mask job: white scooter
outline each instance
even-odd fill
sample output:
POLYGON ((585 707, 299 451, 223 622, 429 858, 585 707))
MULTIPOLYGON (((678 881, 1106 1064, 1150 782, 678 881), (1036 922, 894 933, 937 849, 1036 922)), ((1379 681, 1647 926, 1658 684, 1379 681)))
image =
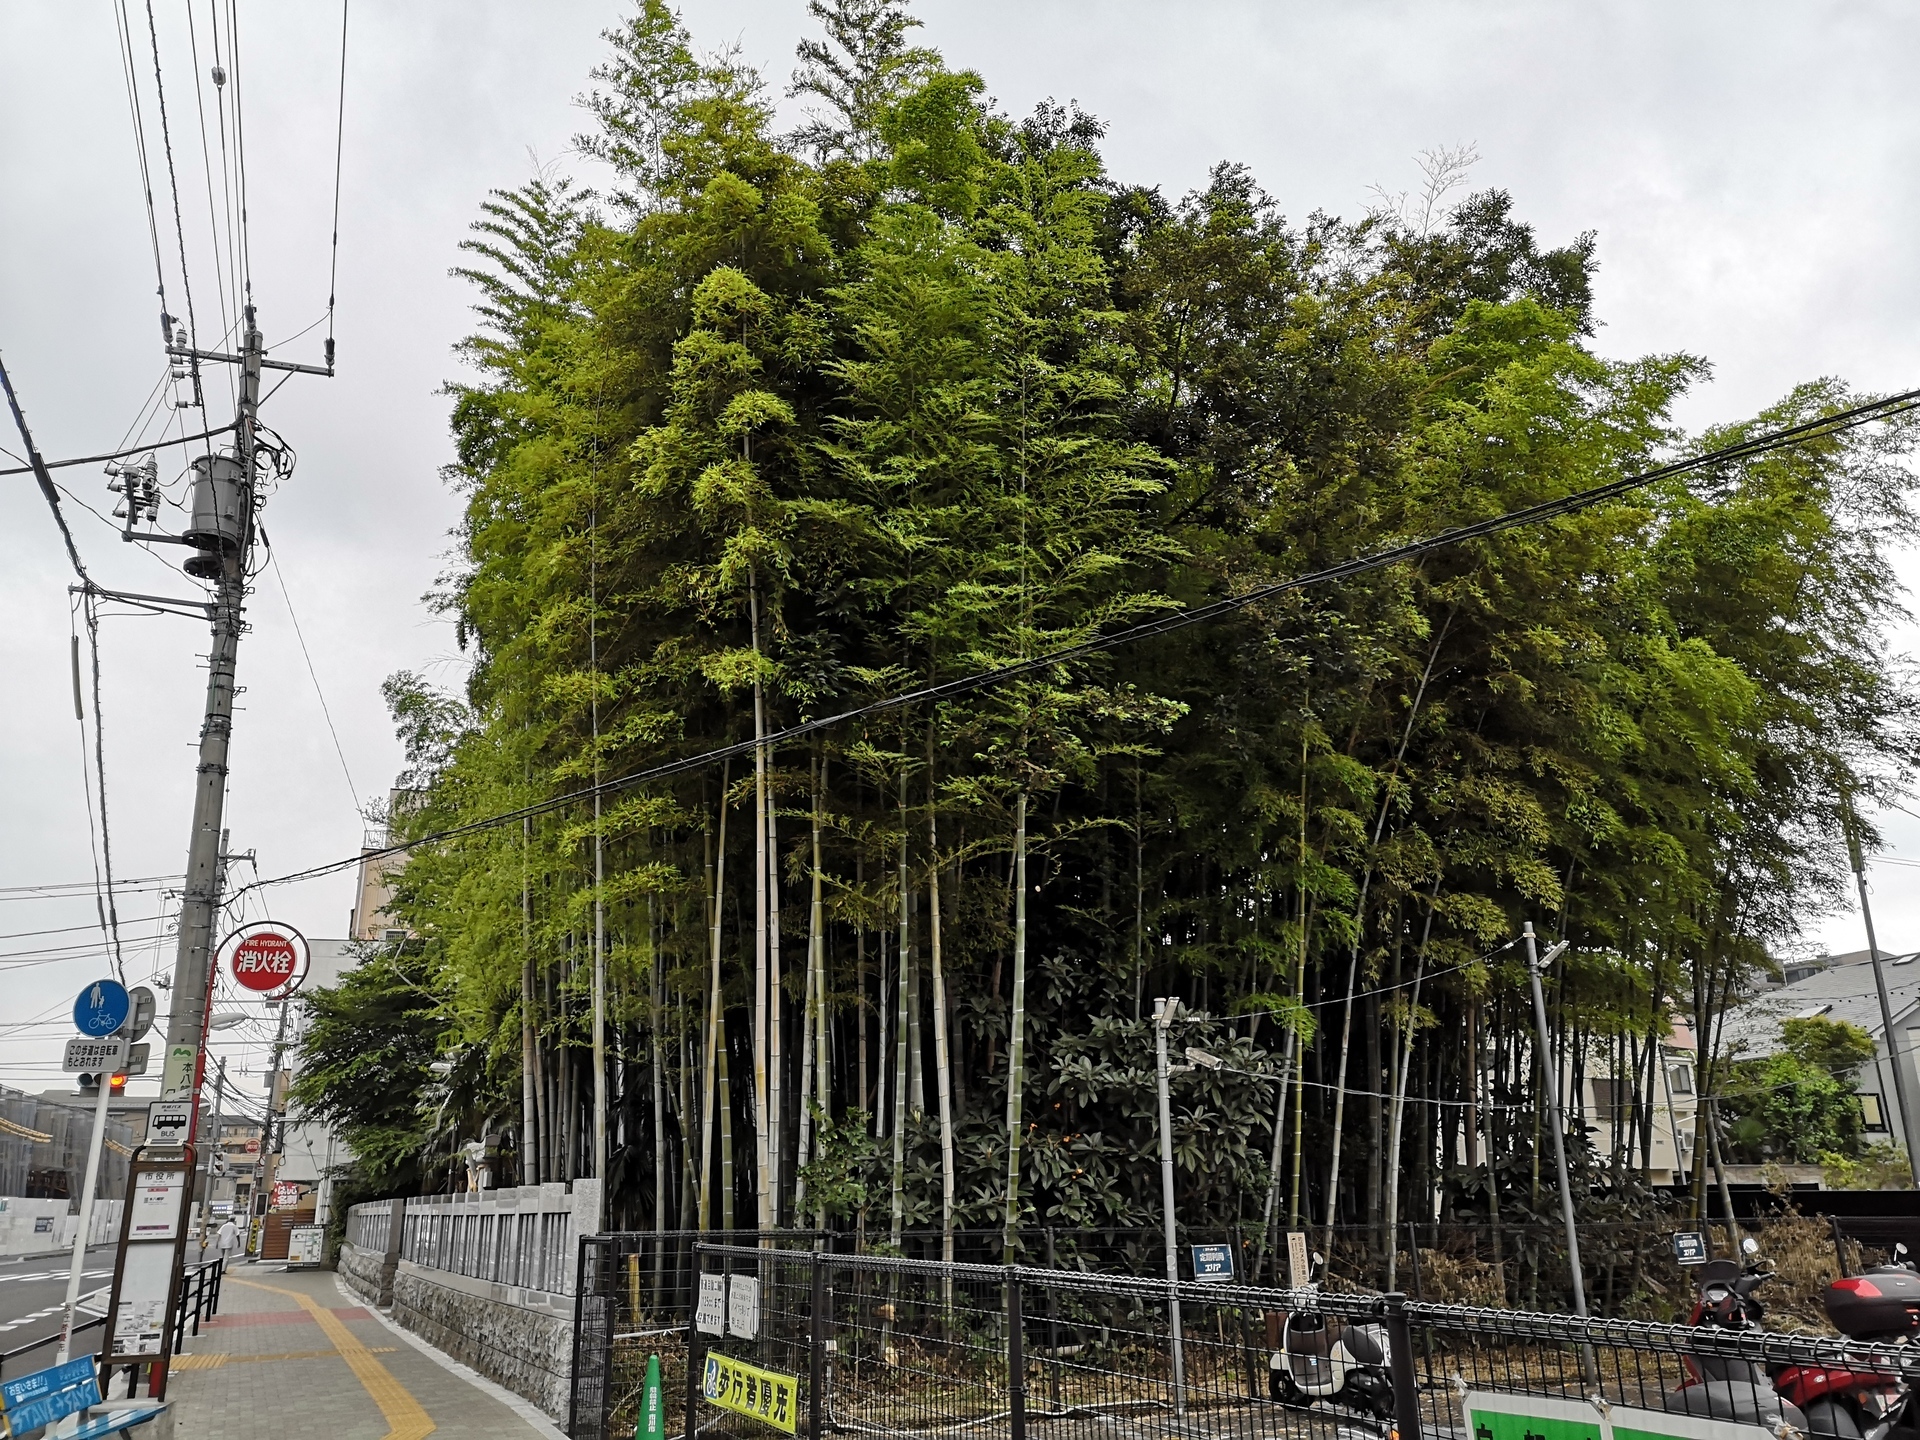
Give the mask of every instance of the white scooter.
POLYGON ((1314 1253, 1312 1277, 1302 1293, 1305 1301, 1285 1316, 1278 1349, 1269 1355, 1269 1397, 1286 1405, 1303 1407, 1323 1400, 1359 1410, 1385 1422, 1396 1413, 1389 1367, 1389 1342, 1383 1325, 1347 1322, 1318 1308, 1317 1301, 1325 1257, 1314 1253))

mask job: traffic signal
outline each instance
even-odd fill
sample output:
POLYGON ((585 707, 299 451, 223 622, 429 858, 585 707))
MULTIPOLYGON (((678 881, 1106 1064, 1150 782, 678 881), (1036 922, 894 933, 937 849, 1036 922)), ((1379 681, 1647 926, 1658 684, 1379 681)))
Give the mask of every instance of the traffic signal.
MULTIPOLYGON (((82 1095, 97 1098, 99 1091, 101 1077, 100 1073, 86 1072, 77 1075, 79 1091, 82 1095)), ((128 1078, 124 1073, 110 1075, 109 1084, 110 1094, 117 1096, 124 1093, 128 1078)))
POLYGON ((129 1077, 123 1073, 116 1073, 111 1077, 110 1088, 112 1095, 118 1095, 123 1094, 129 1077))

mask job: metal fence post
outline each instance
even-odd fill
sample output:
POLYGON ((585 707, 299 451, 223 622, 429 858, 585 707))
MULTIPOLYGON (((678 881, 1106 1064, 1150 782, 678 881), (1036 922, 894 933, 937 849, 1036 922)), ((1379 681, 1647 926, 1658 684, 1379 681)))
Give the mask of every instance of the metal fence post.
POLYGON ((825 1434, 825 1385, 827 1328, 826 1306, 827 1302, 826 1269, 819 1251, 810 1251, 809 1256, 811 1268, 811 1293, 809 1380, 809 1414, 810 1432, 815 1440, 822 1440, 825 1434))
MULTIPOLYGON (((1057 1412, 1062 1406, 1060 1379, 1059 1344, 1057 1320, 1057 1289, 1050 1285, 1047 1290, 1048 1359, 1047 1366, 1050 1407, 1057 1412)), ((1047 1267, 1050 1271, 1057 1269, 1054 1226, 1046 1228, 1046 1245, 1047 1267)))
POLYGON ((697 1433, 697 1414, 702 1391, 704 1361, 701 1351, 701 1333, 697 1325, 699 1284, 702 1244, 695 1239, 689 1251, 690 1283, 686 1337, 687 1367, 682 1440, 693 1440, 697 1433))
POLYGON ((1026 1411, 1025 1368, 1021 1285, 1014 1267, 1008 1266, 1006 1286, 1006 1309, 1010 1440, 1026 1440, 1026 1411))
POLYGON ((1421 1440, 1422 1435, 1417 1376, 1413 1358, 1410 1329, 1406 1312, 1406 1296, 1400 1292, 1390 1292, 1384 1296, 1386 1326, 1389 1346, 1389 1368, 1394 1393, 1397 1440, 1421 1440))

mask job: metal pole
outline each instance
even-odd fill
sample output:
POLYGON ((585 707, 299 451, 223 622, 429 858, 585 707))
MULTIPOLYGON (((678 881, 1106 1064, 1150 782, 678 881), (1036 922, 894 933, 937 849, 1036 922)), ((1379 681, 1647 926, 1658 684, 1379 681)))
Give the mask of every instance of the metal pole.
POLYGON ((1168 1294, 1175 1414, 1185 1417, 1185 1387, 1182 1319, 1178 1292, 1179 1272, 1176 1238, 1174 1164, 1170 1117, 1168 1031, 1179 1000, 1173 997, 1157 998, 1154 1021, 1163 1202, 1165 1265, 1169 1289, 1168 1294))
POLYGON ((64 1365, 71 1357, 72 1335, 83 1276, 85 1256, 89 1238, 112 1090, 111 1074, 104 1073, 99 1076, 99 1092, 95 1107, 94 1124, 88 1152, 78 1225, 71 1262, 56 1363, 64 1365))
POLYGON ((1026 1361, 1024 1351, 1024 1322, 1022 1288, 1015 1266, 1008 1265, 1006 1289, 1009 1425, 1010 1440, 1026 1440, 1026 1361))
POLYGON ((1388 1358, 1395 1405, 1395 1440, 1422 1440, 1422 1419, 1419 1401, 1418 1380, 1414 1364, 1410 1328, 1406 1312, 1406 1297, 1402 1293, 1390 1291, 1383 1296, 1389 1353, 1388 1358))
POLYGON ((608 1206, 608 1106, 606 1029, 607 1009, 607 981, 604 894, 604 860, 598 719, 597 616, 597 494, 590 502, 590 590, 589 631, 590 673, 594 687, 590 695, 593 762, 594 871, 595 875, 592 998, 594 1081, 594 1175, 597 1181, 595 1231, 604 1230, 608 1206))
POLYGON ((1528 968, 1541 1055, 1541 1066, 1546 1093, 1569 1256, 1575 1315, 1587 1317, 1587 1309, 1574 1208, 1565 1151, 1564 1124, 1561 1112, 1557 1077, 1552 1057, 1547 1013, 1540 978, 1541 966, 1532 921, 1526 921, 1523 930, 1528 956, 1528 968))
POLYGON ((1896 1097, 1902 1118, 1902 1129, 1906 1140, 1910 1174, 1916 1187, 1920 1189, 1920 1117, 1913 1106, 1908 1071, 1908 1057, 1904 1034, 1896 1031, 1888 987, 1873 925, 1864 871, 1864 860, 1850 801, 1843 799, 1845 831, 1868 941, 1869 961, 1873 973, 1892 1071, 1896 1097))
POLYGON ((226 1059, 222 1058, 217 1065, 215 1099, 211 1128, 211 1142, 206 1151, 205 1181, 202 1189, 198 1245, 201 1263, 205 1261, 208 1227, 214 1184, 214 1156, 223 1154, 221 1135, 226 1059))
MULTIPOLYGON (((263 1134, 259 1170, 259 1179, 251 1202, 252 1208, 259 1209, 262 1219, 259 1241, 259 1257, 264 1259, 265 1219, 272 1207, 272 1189, 278 1177, 279 1157, 284 1147, 284 1121, 286 1097, 281 1084, 289 1009, 288 1002, 283 999, 273 1047, 269 1084, 269 1101, 263 1134), (263 1197, 266 1203, 264 1208, 259 1204, 263 1197)), ((251 1224, 248 1226, 248 1244, 242 1250, 251 1249, 251 1224)))
POLYGON ((809 1434, 816 1440, 825 1440, 825 1403, 826 1347, 828 1339, 827 1292, 826 1266, 822 1254, 817 1250, 810 1253, 811 1277, 811 1301, 809 1359, 809 1434))

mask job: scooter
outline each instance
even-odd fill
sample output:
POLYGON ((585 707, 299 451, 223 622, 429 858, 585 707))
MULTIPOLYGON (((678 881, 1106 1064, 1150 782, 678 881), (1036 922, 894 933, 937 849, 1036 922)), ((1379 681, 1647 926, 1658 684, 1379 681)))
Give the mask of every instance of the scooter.
POLYGON ((1396 1411, 1389 1369, 1389 1344, 1384 1326, 1346 1322, 1319 1309, 1317 1302, 1325 1259, 1315 1252, 1312 1275, 1302 1293, 1305 1301, 1282 1318, 1278 1347, 1269 1355, 1269 1397, 1283 1404, 1302 1408, 1321 1400, 1359 1410, 1381 1421, 1390 1421, 1396 1411))
MULTIPOLYGON (((1761 1425, 1779 1432, 1782 1424, 1807 1434, 1807 1420, 1799 1407, 1758 1363, 1708 1352, 1682 1357, 1689 1379, 1667 1398, 1667 1409, 1681 1413, 1761 1425)), ((1765 1310, 1756 1292, 1773 1274, 1758 1253, 1758 1244, 1749 1236, 1741 1242, 1746 1264, 1730 1259, 1715 1259, 1702 1266, 1700 1287, 1688 1322, 1696 1327, 1737 1331, 1759 1330, 1765 1310)))
MULTIPOLYGON (((1841 1366, 1792 1365, 1779 1368, 1774 1381, 1781 1394, 1800 1406, 1807 1416, 1803 1432, 1813 1440, 1920 1440, 1920 1420, 1911 1388, 1903 1381, 1877 1370, 1854 1370, 1841 1366)), ((1851 1339, 1906 1344, 1920 1333, 1920 1275, 1906 1259, 1906 1246, 1896 1246, 1895 1262, 1835 1281, 1823 1293, 1823 1306, 1836 1328, 1851 1339)))

